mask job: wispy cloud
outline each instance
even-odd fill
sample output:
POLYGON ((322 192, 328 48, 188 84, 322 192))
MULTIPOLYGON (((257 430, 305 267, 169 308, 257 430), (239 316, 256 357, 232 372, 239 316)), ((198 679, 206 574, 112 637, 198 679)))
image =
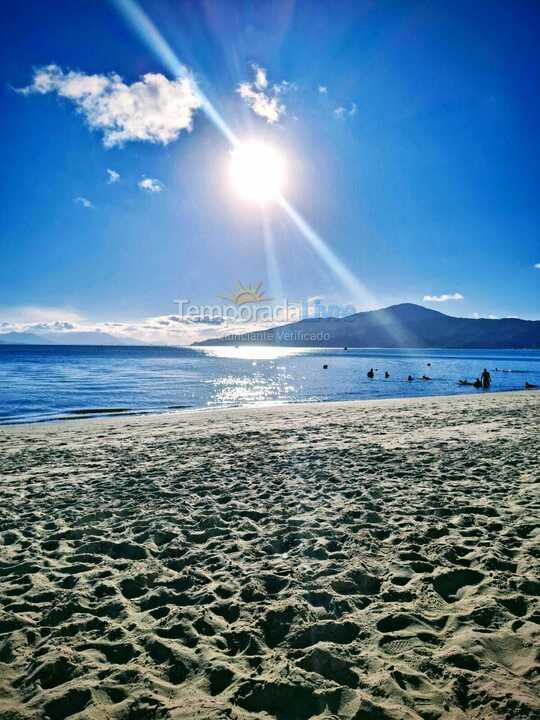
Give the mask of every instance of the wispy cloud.
POLYGON ((129 141, 145 141, 164 144, 174 141, 182 130, 191 131, 194 112, 201 106, 202 102, 194 79, 187 75, 171 81, 161 74, 148 72, 138 81, 128 85, 115 73, 107 75, 90 75, 74 71, 64 72, 59 66, 52 64, 35 71, 32 83, 18 91, 25 95, 54 93, 73 102, 79 112, 83 114, 89 126, 102 132, 104 145, 108 147, 117 146, 129 141))
POLYGON ((535 264, 534 263, 534 268, 536 269, 540 269, 540 262, 535 264))
POLYGON ((108 179, 108 183, 111 184, 118 182, 120 179, 120 174, 116 171, 111 169, 107 169, 108 179))
POLYGON ((357 105, 353 102, 348 109, 343 106, 339 106, 334 109, 334 116, 338 119, 344 119, 348 117, 352 117, 356 115, 357 111, 357 105))
POLYGON ((46 306, 22 305, 23 306, 0 307, 0 318, 7 320, 7 317, 13 323, 17 322, 30 323, 78 322, 82 320, 81 314, 70 308, 62 308, 46 306))
POLYGON ((263 118, 270 124, 275 124, 286 111, 286 106, 279 99, 281 95, 294 87, 291 83, 284 81, 269 88, 267 72, 264 68, 254 65, 252 67, 254 74, 254 82, 243 82, 238 86, 237 91, 253 112, 263 118))
POLYGON ((151 193, 157 193, 162 192, 165 187, 162 182, 155 178, 151 178, 143 177, 138 183, 138 187, 141 189, 151 193))
POLYGON ((320 94, 326 94, 328 93, 328 89, 327 86, 321 85, 319 85, 318 90, 320 94))
POLYGON ((89 209, 94 207, 93 203, 88 199, 84 197, 80 196, 74 198, 74 202, 79 205, 80 205, 85 208, 89 209))
POLYGON ((464 296, 458 292, 449 294, 433 295, 424 295, 423 300, 425 302, 439 302, 456 301, 463 300, 464 296))

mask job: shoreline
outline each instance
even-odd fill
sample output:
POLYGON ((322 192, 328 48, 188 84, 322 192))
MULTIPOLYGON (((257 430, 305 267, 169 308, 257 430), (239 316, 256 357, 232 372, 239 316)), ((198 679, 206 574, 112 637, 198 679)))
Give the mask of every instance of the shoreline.
POLYGON ((386 720, 498 720, 515 717, 531 720, 539 716, 540 556, 538 552, 540 452, 537 435, 540 393, 506 393, 313 403, 0 427, 0 629, 0 716, 25 720, 40 718, 91 720, 262 720, 377 717, 386 720))
POLYGON ((371 398, 348 400, 328 400, 320 399, 309 401, 268 401, 268 403, 238 405, 232 406, 208 407, 189 406, 174 408, 154 409, 124 409, 115 412, 112 407, 110 412, 105 411, 101 415, 101 409, 85 408, 70 411, 70 415, 64 417, 29 420, 22 419, 0 423, 0 432, 5 428, 51 425, 55 426, 73 422, 79 424, 86 422, 93 423, 102 420, 109 420, 126 418, 157 417, 198 413, 220 413, 232 411, 260 410, 289 407, 333 404, 338 405, 345 405, 359 403, 372 403, 428 400, 438 398, 473 398, 504 394, 513 395, 520 395, 524 393, 533 393, 540 390, 540 388, 504 389, 499 390, 490 388, 487 392, 481 388, 470 392, 470 394, 460 393, 452 393, 428 395, 422 395, 411 397, 397 397, 371 398))

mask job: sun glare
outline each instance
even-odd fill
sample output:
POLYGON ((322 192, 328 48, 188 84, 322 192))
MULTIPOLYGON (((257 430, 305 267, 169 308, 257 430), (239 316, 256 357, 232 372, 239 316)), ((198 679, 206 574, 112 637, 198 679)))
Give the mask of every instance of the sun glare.
POLYGON ((271 147, 261 142, 249 142, 235 147, 231 155, 231 176, 234 187, 245 199, 262 204, 278 199, 282 194, 284 179, 284 165, 283 158, 271 147))

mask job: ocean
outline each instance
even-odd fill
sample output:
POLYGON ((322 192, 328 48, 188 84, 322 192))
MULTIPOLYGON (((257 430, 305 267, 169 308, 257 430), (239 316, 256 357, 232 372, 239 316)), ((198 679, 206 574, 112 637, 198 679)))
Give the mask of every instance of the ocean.
POLYGON ((540 351, 516 350, 458 350, 436 349, 401 350, 375 349, 310 349, 259 347, 219 347, 209 348, 46 346, 6 346, 0 346, 0 424, 68 419, 130 413, 180 411, 198 408, 219 408, 313 401, 334 401, 458 394, 474 394, 484 391, 458 384, 459 379, 475 380, 486 366, 492 375, 492 391, 519 390, 527 382, 540 385, 540 351), (369 379, 366 374, 371 367, 375 370, 375 379, 369 379), (420 379, 425 373, 431 380, 420 379), (407 382, 408 374, 416 379, 407 382))

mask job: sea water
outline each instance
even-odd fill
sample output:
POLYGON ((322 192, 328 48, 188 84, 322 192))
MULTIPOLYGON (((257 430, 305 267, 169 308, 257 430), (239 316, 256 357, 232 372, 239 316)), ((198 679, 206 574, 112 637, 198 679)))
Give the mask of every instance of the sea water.
POLYGON ((0 424, 140 412, 180 411, 192 408, 220 408, 311 401, 334 401, 458 394, 476 395, 484 391, 458 384, 459 379, 475 380, 486 366, 492 375, 491 392, 523 389, 526 382, 540 385, 540 351, 514 350, 458 350, 436 349, 401 350, 375 349, 307 349, 264 347, 213 347, 197 348, 54 346, 7 346, 0 346, 0 424), (367 377, 369 368, 376 370, 374 380, 367 377), (426 374, 431 380, 419 379, 426 374), (416 379, 407 381, 409 374, 416 379))

